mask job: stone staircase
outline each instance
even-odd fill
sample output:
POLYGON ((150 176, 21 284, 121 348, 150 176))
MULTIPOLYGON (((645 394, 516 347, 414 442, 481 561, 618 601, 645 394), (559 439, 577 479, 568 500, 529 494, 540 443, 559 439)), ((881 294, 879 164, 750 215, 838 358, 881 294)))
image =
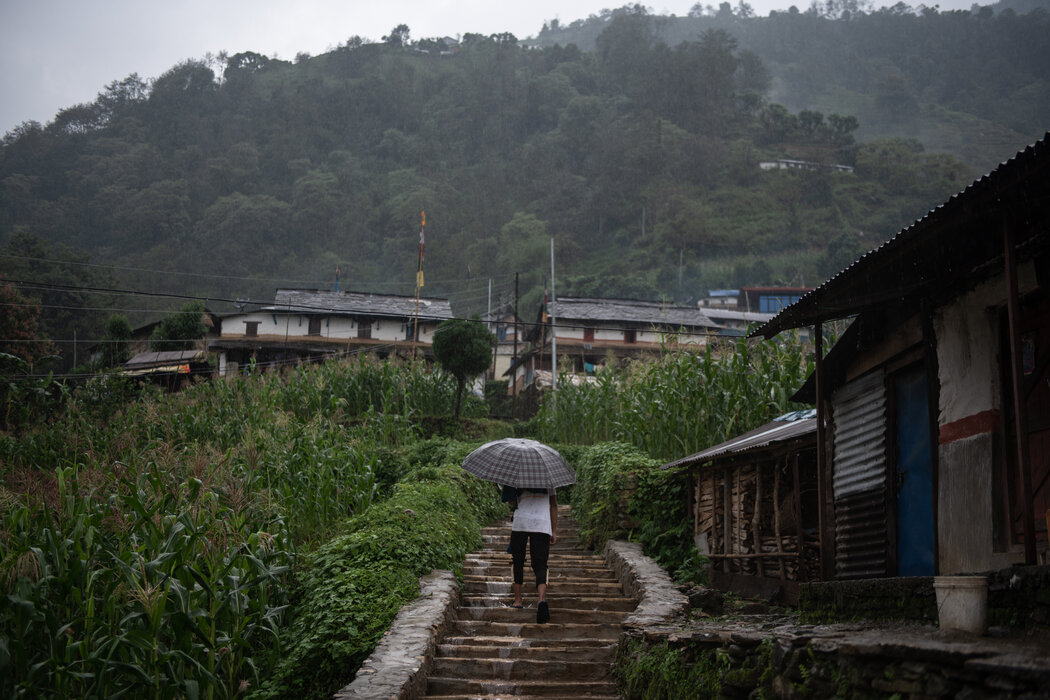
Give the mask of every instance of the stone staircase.
POLYGON ((559 506, 559 539, 550 552, 547 599, 552 620, 545 624, 536 624, 536 597, 534 577, 526 559, 523 609, 511 608, 511 557, 505 551, 510 535, 509 521, 483 530, 484 547, 466 557, 458 618, 440 641, 427 682, 426 697, 452 700, 510 698, 577 698, 581 700, 617 699, 613 669, 623 622, 638 603, 624 595, 622 587, 602 557, 582 548, 577 542, 577 529, 568 506, 559 506))

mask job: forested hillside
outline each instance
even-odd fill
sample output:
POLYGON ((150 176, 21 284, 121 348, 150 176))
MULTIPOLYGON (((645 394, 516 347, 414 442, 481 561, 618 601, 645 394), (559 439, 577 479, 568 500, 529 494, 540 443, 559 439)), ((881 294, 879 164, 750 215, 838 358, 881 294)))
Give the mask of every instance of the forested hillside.
MULTIPOLYGON (((698 3, 687 17, 649 17, 650 30, 663 42, 673 47, 711 30, 724 30, 736 39, 741 50, 755 53, 772 78, 766 98, 794 110, 811 109, 857 116, 860 124, 856 137, 862 140, 895 136, 918 138, 929 150, 949 152, 979 172, 988 172, 1019 144, 1039 139, 1050 124, 1050 85, 1044 68, 1050 64, 1050 4, 1044 0, 1006 1, 972 11, 938 12, 935 5, 911 7, 903 2, 884 9, 861 11, 865 3, 854 0, 826 0, 757 18, 746 2, 722 2, 718 8, 698 3)), ((546 23, 532 45, 574 44, 585 50, 594 49, 613 18, 620 14, 645 15, 645 9, 635 6, 610 11, 563 26, 556 21, 546 23)))
MULTIPOLYGON (((412 294, 423 210, 426 214, 425 295, 450 297, 457 315, 483 312, 491 279, 494 303, 509 299, 518 272, 525 307, 538 298, 555 238, 558 293, 694 300, 712 287, 780 282, 816 284, 959 190, 993 164, 1035 140, 1050 123, 1049 15, 881 12, 859 16, 785 13, 768 18, 747 17, 725 6, 713 16, 659 19, 629 7, 563 30, 548 25, 531 48, 510 35, 465 35, 456 42, 412 38, 403 24, 377 45, 353 37, 330 53, 288 62, 249 53, 183 62, 152 81, 133 75, 105 86, 94 103, 69 107, 48 124, 26 123, 4 137, 0 151, 0 269, 8 279, 207 296, 210 309, 231 309, 222 299, 267 299, 278 284, 348 289, 412 294), (762 170, 758 164, 778 157, 850 166, 856 170, 762 170), (944 151, 953 142, 979 149, 944 151), (63 267, 41 261, 62 257, 63 267)), ((73 302, 52 290, 41 326, 51 338, 99 338, 107 313, 120 304, 140 310, 147 302, 83 293, 73 302)), ((46 292, 23 286, 24 295, 40 300, 46 292)))

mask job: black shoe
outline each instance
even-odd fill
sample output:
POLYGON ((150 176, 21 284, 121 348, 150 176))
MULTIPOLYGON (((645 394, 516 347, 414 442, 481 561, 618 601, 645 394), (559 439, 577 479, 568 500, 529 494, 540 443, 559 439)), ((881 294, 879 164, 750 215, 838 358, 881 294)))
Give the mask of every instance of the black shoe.
POLYGON ((537 623, 542 624, 547 623, 550 619, 548 604, 544 601, 539 603, 537 610, 537 623))

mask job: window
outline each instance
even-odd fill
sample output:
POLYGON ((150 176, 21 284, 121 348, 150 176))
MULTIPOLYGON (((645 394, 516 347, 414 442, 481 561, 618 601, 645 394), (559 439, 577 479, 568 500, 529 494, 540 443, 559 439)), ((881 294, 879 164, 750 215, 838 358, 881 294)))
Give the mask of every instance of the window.
POLYGON ((315 316, 311 316, 309 319, 308 335, 317 336, 321 335, 321 317, 315 316))
POLYGON ((759 299, 759 311, 762 313, 777 313, 782 309, 800 299, 801 295, 782 294, 780 295, 762 295, 759 299))
POLYGON ((594 328, 583 328, 583 342, 593 342, 595 334, 594 328))
POLYGON ((259 321, 245 321, 245 331, 244 335, 247 337, 257 337, 258 333, 259 321))
POLYGON ((624 330, 624 339, 626 343, 635 343, 637 339, 636 332, 635 330, 624 330))
POLYGON ((370 319, 359 319, 357 325, 357 337, 360 339, 370 339, 372 336, 372 323, 370 319))

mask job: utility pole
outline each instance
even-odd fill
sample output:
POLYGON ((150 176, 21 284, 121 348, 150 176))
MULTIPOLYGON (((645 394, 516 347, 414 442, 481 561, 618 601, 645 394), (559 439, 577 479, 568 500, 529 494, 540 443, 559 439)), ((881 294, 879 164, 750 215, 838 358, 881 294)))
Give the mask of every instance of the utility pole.
POLYGON ((518 370, 517 366, 518 354, 518 336, 519 332, 518 317, 518 277, 519 273, 515 272, 515 279, 514 314, 513 322, 514 326, 514 342, 511 379, 513 400, 512 403, 512 415, 517 418, 517 399, 518 395, 516 377, 518 370))
POLYGON ((550 315, 551 323, 551 353, 552 375, 552 392, 556 391, 557 387, 557 369, 556 338, 556 321, 554 311, 554 304, 556 297, 555 291, 554 268, 554 240, 552 236, 551 241, 551 284, 550 315))

